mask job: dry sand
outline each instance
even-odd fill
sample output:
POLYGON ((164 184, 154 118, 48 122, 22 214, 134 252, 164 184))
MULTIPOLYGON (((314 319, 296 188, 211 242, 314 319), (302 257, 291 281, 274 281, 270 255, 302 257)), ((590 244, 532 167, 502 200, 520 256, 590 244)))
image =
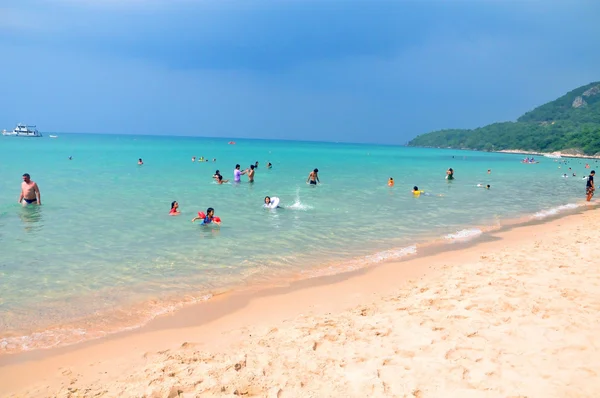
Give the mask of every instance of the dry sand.
POLYGON ((600 397, 600 245, 597 241, 600 210, 592 210, 539 225, 527 226, 495 234, 493 240, 470 247, 399 263, 391 263, 326 284, 303 286, 274 294, 260 295, 227 315, 195 327, 192 314, 208 307, 199 306, 161 320, 150 329, 98 341, 72 349, 12 358, 0 368, 0 395, 19 396, 193 397, 198 396, 334 397, 600 397), (165 329, 173 321, 175 328, 165 329))

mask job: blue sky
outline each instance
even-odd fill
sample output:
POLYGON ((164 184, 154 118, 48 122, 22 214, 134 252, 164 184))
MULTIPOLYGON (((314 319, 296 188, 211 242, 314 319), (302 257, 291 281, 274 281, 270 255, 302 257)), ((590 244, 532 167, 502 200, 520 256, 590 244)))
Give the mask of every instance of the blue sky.
POLYGON ((282 0, 278 1, 174 0, 15 0, 0 2, 0 84, 0 128, 11 128, 18 122, 36 123, 41 131, 186 135, 385 143, 400 144, 421 133, 442 128, 471 128, 497 121, 514 120, 524 112, 581 85, 600 79, 600 24, 596 23, 600 10, 599 1, 400 1, 282 0))

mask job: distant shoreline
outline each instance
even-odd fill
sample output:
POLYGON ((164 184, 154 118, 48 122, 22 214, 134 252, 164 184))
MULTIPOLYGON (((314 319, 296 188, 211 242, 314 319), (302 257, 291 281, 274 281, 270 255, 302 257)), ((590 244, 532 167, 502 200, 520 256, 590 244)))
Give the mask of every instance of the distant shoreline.
POLYGON ((421 146, 414 146, 408 145, 405 147, 412 148, 421 148, 438 149, 461 150, 481 152, 492 153, 522 154, 529 155, 545 156, 546 155, 557 155, 566 158, 596 159, 600 159, 600 155, 593 155, 573 154, 563 153, 559 151, 548 152, 532 151, 517 149, 510 149, 494 151, 488 151, 476 149, 468 148, 441 147, 421 146))

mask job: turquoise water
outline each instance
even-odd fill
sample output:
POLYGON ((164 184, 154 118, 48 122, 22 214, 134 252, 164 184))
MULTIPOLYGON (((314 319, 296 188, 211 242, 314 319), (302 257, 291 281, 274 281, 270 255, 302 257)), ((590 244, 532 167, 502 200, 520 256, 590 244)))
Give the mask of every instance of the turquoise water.
POLYGON ((292 276, 310 277, 326 271, 337 272, 414 252, 413 244, 439 238, 454 239, 478 234, 478 230, 519 216, 544 217, 581 201, 584 195, 585 160, 569 160, 567 165, 540 156, 541 164, 520 164, 521 155, 350 144, 254 140, 237 140, 237 145, 228 145, 228 140, 203 138, 60 134, 58 139, 0 137, 0 347, 4 352, 74 342, 139 324, 184 302, 203 300, 220 291, 292 276), (28 172, 41 188, 43 207, 17 205, 22 173, 28 172), (232 181, 236 162, 244 168, 259 161, 254 185, 243 176, 241 184, 216 185, 211 178, 216 169, 232 181), (197 212, 213 206, 224 222, 220 228, 203 227, 190 222, 197 212), (262 206, 264 195, 278 196, 284 209, 264 210, 262 206), (309 171, 318 166, 322 185, 313 188, 305 183, 309 171), (173 199, 179 202, 182 216, 167 216, 173 199), (410 192, 414 184, 433 195, 414 198, 410 192), (449 182, 444 179, 446 168, 454 167, 456 180, 449 182), (214 162, 191 162, 192 156, 218 159, 214 162), (490 191, 475 187, 479 183, 492 185, 490 191), (393 188, 386 186, 389 176, 396 180, 393 188), (577 177, 561 178, 563 172, 577 177), (272 169, 265 168, 267 162, 274 164, 272 169), (141 156, 145 165, 136 165, 141 156))

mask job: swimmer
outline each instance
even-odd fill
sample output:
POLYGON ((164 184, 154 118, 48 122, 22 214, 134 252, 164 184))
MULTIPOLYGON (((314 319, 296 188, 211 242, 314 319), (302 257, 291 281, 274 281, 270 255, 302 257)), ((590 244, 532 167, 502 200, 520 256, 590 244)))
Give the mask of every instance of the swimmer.
POLYGON ((41 194, 38 186, 35 182, 30 179, 30 174, 26 173, 22 175, 21 191, 20 196, 18 202, 24 206, 30 204, 34 204, 41 205, 41 194))
POLYGON ((425 192, 421 190, 416 186, 414 186, 412 191, 411 192, 413 193, 414 197, 418 197, 422 194, 425 194, 425 192))
POLYGON ((213 158, 213 162, 216 162, 216 158, 213 158))
POLYGON ((267 168, 269 169, 272 168, 272 165, 269 161, 267 164, 267 168))
POLYGON ((193 156, 191 161, 194 162, 196 161, 196 158, 197 157, 193 156))
POLYGON ((477 187, 488 189, 492 188, 491 187, 490 184, 484 185, 482 184, 478 184, 477 187))
POLYGON ((72 156, 68 156, 70 157, 67 159, 72 160, 72 156))
POLYGON ((393 187, 394 185, 394 181, 392 177, 390 177, 387 184, 389 187, 393 187))
POLYGON ((199 215, 193 219, 192 218, 192 223, 199 219, 203 220, 201 224, 202 225, 206 225, 212 223, 213 223, 219 226, 221 225, 221 223, 220 219, 214 217, 214 209, 212 208, 208 208, 206 212, 206 215, 203 217, 200 216, 201 213, 197 214, 199 215))
POLYGON ((219 184, 223 184, 229 182, 229 180, 224 180, 222 176, 222 175, 219 174, 216 179, 216 182, 219 184))
POLYGON ((139 158, 138 161, 138 165, 143 165, 143 162, 141 158, 139 158))
POLYGON ((243 171, 240 170, 240 167, 242 167, 238 164, 236 164, 234 171, 234 182, 239 183, 241 179, 241 175, 246 174, 247 170, 243 171))
POLYGON ((449 168, 446 173, 447 174, 446 177, 447 180, 453 180, 454 178, 453 173, 454 175, 454 172, 452 168, 449 168))
POLYGON ((254 165, 250 165, 250 170, 247 170, 247 175, 249 184, 254 182, 255 166, 254 165))
POLYGON ((319 172, 318 168, 316 168, 311 172, 309 174, 306 183, 312 185, 318 185, 316 184, 321 182, 320 181, 318 176, 318 172, 319 172))
POLYGON ((259 167, 259 163, 260 162, 256 161, 254 167, 257 168, 259 167))
POLYGON ((282 207, 277 204, 276 206, 273 206, 274 203, 272 202, 270 197, 268 196, 266 196, 264 200, 264 204, 263 207, 268 208, 280 208, 282 207))
POLYGON ((487 172, 487 174, 491 174, 491 169, 488 169, 487 172))
POLYGON ((216 180, 217 180, 220 175, 221 175, 219 170, 216 170, 215 173, 212 178, 216 180))
POLYGON ((171 204, 171 208, 169 214, 169 215, 174 216, 182 214, 178 211, 179 206, 177 201, 173 201, 171 204))

